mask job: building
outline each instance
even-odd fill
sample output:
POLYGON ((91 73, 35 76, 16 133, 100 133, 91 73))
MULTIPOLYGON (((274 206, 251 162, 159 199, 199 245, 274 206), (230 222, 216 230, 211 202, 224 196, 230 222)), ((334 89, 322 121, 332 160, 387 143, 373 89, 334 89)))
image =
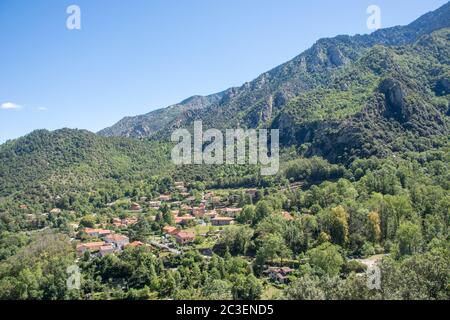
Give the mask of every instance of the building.
POLYGON ((149 201, 148 204, 151 208, 154 208, 159 209, 160 205, 161 207, 161 202, 159 201, 149 201))
POLYGON ((102 246, 101 246, 99 250, 99 253, 102 257, 109 254, 114 253, 115 249, 113 244, 106 244, 102 246))
POLYGON ((285 283, 289 281, 288 276, 294 272, 294 270, 288 267, 269 267, 268 269, 264 271, 264 274, 268 275, 272 280, 281 283, 285 283))
POLYGON ((209 210, 211 211, 207 211, 204 216, 204 217, 208 217, 212 219, 217 217, 218 215, 218 214, 216 210, 209 210))
POLYGON ((199 207, 193 207, 192 210, 192 215, 198 218, 201 218, 205 216, 206 210, 205 204, 201 203, 199 207))
POLYGON ((190 243, 191 242, 195 240, 195 234, 194 232, 180 231, 175 236, 177 243, 182 244, 190 243))
POLYGON ((221 213, 226 216, 231 217, 235 217, 241 213, 242 212, 242 208, 223 208, 222 210, 221 208, 221 213))
POLYGON ((175 227, 170 226, 167 226, 163 227, 163 233, 170 235, 176 235, 174 234, 178 233, 178 229, 175 227))
POLYGON ((160 201, 165 202, 169 202, 171 199, 171 195, 160 195, 159 198, 160 201))
POLYGON ((175 219, 175 223, 183 225, 187 225, 189 222, 194 221, 195 221, 195 217, 194 217, 190 215, 186 215, 181 217, 176 217, 175 219))
POLYGON ((85 227, 84 231, 88 236, 93 237, 102 238, 113 233, 112 232, 111 230, 104 229, 86 228, 85 227))
POLYGON ((124 248, 123 247, 129 243, 129 239, 127 236, 116 234, 112 234, 105 237, 105 241, 106 243, 110 243, 114 245, 116 249, 120 250, 124 248))
POLYGON ((101 248, 101 247, 105 245, 105 242, 103 241, 99 242, 94 242, 84 243, 77 245, 76 250, 78 254, 83 254, 87 251, 92 253, 93 252, 99 251, 101 248))
POLYGON ((138 222, 137 218, 132 217, 134 218, 124 218, 126 219, 114 218, 113 221, 113 225, 119 228, 122 228, 130 226, 135 224, 138 222))
POLYGON ((183 188, 184 186, 184 182, 180 181, 178 182, 174 182, 175 189, 176 188, 183 188))
POLYGON ((146 245, 143 242, 139 241, 135 241, 133 242, 132 242, 128 244, 125 245, 125 247, 133 247, 133 248, 142 246, 146 245))
POLYGON ((230 217, 216 217, 212 219, 211 218, 211 222, 213 226, 220 226, 229 225, 233 223, 234 221, 234 219, 230 217))

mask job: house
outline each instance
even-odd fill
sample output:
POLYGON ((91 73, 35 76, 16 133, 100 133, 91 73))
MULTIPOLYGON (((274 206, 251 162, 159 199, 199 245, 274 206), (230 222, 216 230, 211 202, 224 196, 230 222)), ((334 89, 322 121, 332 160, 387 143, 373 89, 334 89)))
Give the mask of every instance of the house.
POLYGON ((148 204, 151 208, 155 208, 157 209, 161 206, 161 202, 159 201, 149 201, 148 204))
POLYGON ((177 243, 181 244, 185 244, 191 242, 195 240, 195 234, 194 232, 180 231, 175 236, 177 243))
POLYGON ((118 234, 112 234, 105 237, 105 241, 106 243, 110 243, 114 245, 116 249, 120 249, 119 250, 123 249, 123 247, 129 243, 129 238, 126 236, 118 234))
POLYGON ((28 206, 24 204, 21 204, 19 207, 19 209, 24 209, 22 210, 27 209, 28 209, 28 206))
POLYGON ((286 283, 288 280, 288 276, 294 272, 294 270, 288 267, 269 267, 268 269, 263 272, 263 273, 267 275, 273 280, 280 283, 286 283))
POLYGON ((175 189, 176 188, 184 187, 184 182, 180 181, 176 182, 174 182, 175 189))
POLYGON ((192 207, 184 204, 184 205, 181 206, 181 210, 184 210, 189 212, 192 211, 192 207))
POLYGON ((61 209, 57 208, 53 208, 55 209, 50 210, 50 214, 60 214, 61 213, 61 209))
POLYGON ((205 204, 201 203, 199 207, 193 207, 192 210, 192 215, 198 218, 200 218, 204 217, 205 213, 206 213, 206 209, 205 204))
POLYGON ((213 226, 220 226, 229 225, 233 223, 234 221, 234 219, 230 217, 216 217, 212 219, 211 218, 211 222, 213 226))
POLYGON ((222 210, 221 208, 221 213, 229 217, 235 217, 242 212, 242 208, 223 208, 222 210))
POLYGON ((171 195, 160 195, 159 198, 159 200, 163 202, 167 202, 171 200, 171 195))
POLYGON ((186 198, 190 196, 190 193, 186 192, 181 192, 180 195, 181 196, 184 198, 186 198))
POLYGON ((101 248, 101 247, 105 245, 105 242, 103 241, 99 242, 94 242, 84 243, 77 245, 76 250, 78 254, 84 254, 86 251, 91 252, 99 251, 101 248))
POLYGON ((115 218, 113 220, 113 225, 119 228, 122 228, 130 226, 136 224, 138 220, 136 219, 138 218, 127 218, 123 219, 115 218))
POLYGON ((113 244, 106 244, 102 246, 101 246, 99 250, 99 253, 102 257, 109 254, 114 253, 115 249, 113 244))
POLYGON ((135 241, 131 243, 125 245, 125 247, 133 247, 133 248, 142 246, 146 245, 143 242, 139 241, 135 241))
POLYGON ((165 234, 174 235, 177 233, 178 233, 178 229, 174 227, 170 226, 165 226, 164 228, 163 226, 163 231, 165 234))
POLYGON ((190 215, 186 215, 184 216, 175 218, 175 222, 178 224, 185 225, 189 223, 190 221, 194 221, 195 219, 196 218, 190 215))
POLYGON ((187 190, 187 188, 185 188, 184 183, 185 182, 175 182, 175 188, 180 192, 186 192, 187 190))
POLYGON ((217 217, 218 215, 218 214, 216 210, 209 210, 211 211, 207 211, 204 216, 204 217, 208 217, 212 219, 217 217))
POLYGON ((139 211, 141 210, 141 206, 137 203, 132 203, 131 206, 131 210, 134 211, 139 211))
POLYGON ((92 237, 96 237, 101 238, 106 236, 112 234, 112 232, 111 230, 103 229, 85 228, 84 231, 88 236, 92 237))

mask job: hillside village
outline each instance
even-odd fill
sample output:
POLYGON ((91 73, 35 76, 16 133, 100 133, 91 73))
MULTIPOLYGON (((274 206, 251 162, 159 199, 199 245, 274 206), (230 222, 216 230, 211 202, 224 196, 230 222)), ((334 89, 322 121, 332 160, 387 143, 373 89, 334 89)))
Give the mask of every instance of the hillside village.
MULTIPOLYGON (((182 181, 174 182, 174 187, 171 193, 161 194, 153 199, 141 198, 136 202, 129 202, 128 210, 124 210, 126 217, 115 217, 106 223, 98 224, 86 228, 80 224, 72 224, 76 232, 73 241, 77 243, 76 252, 79 257, 100 257, 121 252, 127 248, 145 246, 157 254, 179 254, 191 250, 197 250, 206 257, 211 256, 213 252, 213 248, 226 227, 239 224, 237 220, 243 209, 237 205, 229 206, 233 201, 232 197, 216 195, 214 191, 203 192, 196 197, 182 181), (138 223, 139 217, 148 216, 153 220, 162 219, 165 213, 170 216, 167 223, 163 223, 161 229, 151 234, 146 242, 130 240, 129 229, 138 223)), ((264 273, 267 277, 278 283, 285 283, 289 276, 294 270, 286 266, 282 267, 267 267, 264 273)), ((257 197, 258 190, 253 188, 240 190, 250 203, 257 197)), ((280 214, 286 221, 294 221, 294 216, 283 210, 280 214)), ((50 213, 55 214, 61 213, 61 209, 53 208, 50 213)), ((289 188, 293 190, 299 187, 297 182, 289 188)), ((112 207, 116 203, 108 203, 107 206, 112 207)))

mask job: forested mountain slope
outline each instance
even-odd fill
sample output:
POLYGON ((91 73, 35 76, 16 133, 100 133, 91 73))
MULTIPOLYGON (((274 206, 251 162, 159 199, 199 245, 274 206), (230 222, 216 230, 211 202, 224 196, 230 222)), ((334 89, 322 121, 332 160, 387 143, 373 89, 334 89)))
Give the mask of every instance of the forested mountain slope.
MULTIPOLYGON (((333 90, 337 83, 336 78, 351 67, 355 68, 364 61, 363 56, 370 60, 370 53, 376 45, 381 45, 390 48, 397 46, 407 46, 415 43, 424 36, 429 35, 434 31, 450 26, 450 2, 435 11, 428 13, 407 26, 400 26, 377 31, 369 35, 340 36, 318 40, 312 47, 290 61, 281 65, 238 88, 231 88, 220 93, 204 97, 195 96, 173 106, 136 117, 127 117, 116 124, 99 132, 103 136, 150 137, 167 138, 174 128, 189 126, 195 119, 201 119, 206 127, 224 128, 240 126, 245 127, 269 126, 277 116, 284 113, 283 109, 300 96, 312 91, 316 94, 322 90, 333 90)), ((366 98, 363 102, 360 97, 361 104, 370 102, 366 98)), ((353 108, 353 114, 361 110, 353 108)), ((370 64, 362 67, 371 68, 370 64)), ((375 57, 369 63, 376 61, 375 57)), ((385 67, 380 63, 379 68, 385 67)))

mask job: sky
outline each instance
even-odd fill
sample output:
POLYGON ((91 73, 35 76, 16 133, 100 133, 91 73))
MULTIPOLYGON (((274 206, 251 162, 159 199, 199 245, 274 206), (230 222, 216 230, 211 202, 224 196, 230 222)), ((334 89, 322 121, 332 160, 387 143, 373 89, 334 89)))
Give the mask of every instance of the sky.
POLYGON ((372 32, 367 26, 367 6, 376 5, 381 9, 381 27, 408 24, 423 14, 444 5, 448 0, 341 0, 159 0, 0 0, 0 143, 22 136, 36 129, 56 129, 66 127, 96 131, 112 125, 123 117, 142 114, 177 103, 193 95, 208 95, 250 81, 262 73, 298 55, 321 38, 344 34, 364 34, 372 32), (66 22, 70 15, 66 11, 71 4, 80 7, 81 29, 68 30, 66 22))

